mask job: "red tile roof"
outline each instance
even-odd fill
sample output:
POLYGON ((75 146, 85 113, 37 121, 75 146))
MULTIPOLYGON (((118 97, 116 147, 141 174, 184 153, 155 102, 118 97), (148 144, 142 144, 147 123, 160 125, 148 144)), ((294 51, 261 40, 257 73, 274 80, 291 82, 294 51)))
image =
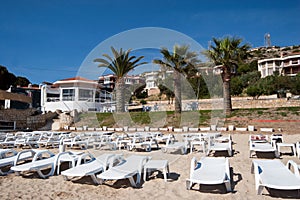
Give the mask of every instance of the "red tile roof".
POLYGON ((86 81, 95 82, 95 81, 88 79, 78 76, 70 78, 59 80, 62 81, 68 81, 77 80, 86 81))

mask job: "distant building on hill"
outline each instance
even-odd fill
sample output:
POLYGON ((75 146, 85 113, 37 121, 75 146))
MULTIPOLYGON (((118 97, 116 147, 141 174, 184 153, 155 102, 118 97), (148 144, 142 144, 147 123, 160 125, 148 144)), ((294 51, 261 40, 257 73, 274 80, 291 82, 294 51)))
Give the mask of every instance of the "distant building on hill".
MULTIPOLYGON (((110 74, 106 75, 104 75, 99 77, 99 81, 98 81, 101 88, 101 89, 111 93, 114 90, 116 81, 116 75, 110 74)), ((143 78, 139 76, 132 76, 128 75, 124 77, 125 81, 125 85, 131 85, 140 84, 144 84, 145 82, 144 78, 143 78)))
POLYGON ((160 91, 158 87, 158 81, 159 79, 163 80, 168 76, 174 73, 173 72, 173 71, 168 70, 170 71, 158 71, 144 72, 144 73, 140 75, 145 78, 145 81, 146 85, 145 89, 147 92, 149 96, 153 95, 157 95, 161 92, 160 91))
POLYGON ((283 55, 279 58, 268 58, 266 59, 258 60, 258 71, 261 72, 261 77, 263 78, 274 74, 274 72, 278 72, 280 75, 287 76, 296 76, 300 71, 300 54, 295 54, 293 55, 283 56, 283 55))

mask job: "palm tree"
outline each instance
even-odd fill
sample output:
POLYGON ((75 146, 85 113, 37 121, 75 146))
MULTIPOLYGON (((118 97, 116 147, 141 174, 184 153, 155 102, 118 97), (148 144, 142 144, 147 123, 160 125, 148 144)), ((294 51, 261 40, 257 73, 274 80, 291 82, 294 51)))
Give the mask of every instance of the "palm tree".
POLYGON ((139 56, 141 57, 136 58, 136 56, 130 56, 131 49, 127 50, 128 51, 123 51, 122 48, 118 51, 111 47, 111 48, 113 54, 113 58, 106 54, 102 54, 104 58, 98 58, 93 61, 99 63, 98 67, 105 67, 112 71, 116 77, 115 90, 116 88, 116 112, 125 112, 124 88, 125 85, 124 78, 130 71, 141 65, 146 64, 146 62, 141 62, 139 63, 140 60, 144 58, 144 56, 139 56))
POLYGON ((170 53, 167 48, 162 48, 160 51, 163 56, 163 60, 157 59, 153 60, 153 63, 162 66, 163 68, 172 69, 173 71, 174 86, 175 104, 175 112, 177 113, 181 113, 182 109, 181 94, 181 74, 183 74, 187 68, 188 68, 195 65, 198 61, 197 57, 197 53, 188 51, 190 47, 185 45, 181 46, 175 45, 173 49, 173 53, 170 53))
POLYGON ((230 83, 232 75, 236 72, 238 65, 246 59, 248 55, 248 51, 250 48, 250 44, 245 44, 241 45, 243 39, 235 37, 225 37, 222 39, 213 38, 214 45, 211 45, 209 50, 204 51, 203 54, 215 64, 219 68, 223 83, 223 87, 224 109, 224 113, 227 115, 231 114, 232 108, 230 89, 230 83))

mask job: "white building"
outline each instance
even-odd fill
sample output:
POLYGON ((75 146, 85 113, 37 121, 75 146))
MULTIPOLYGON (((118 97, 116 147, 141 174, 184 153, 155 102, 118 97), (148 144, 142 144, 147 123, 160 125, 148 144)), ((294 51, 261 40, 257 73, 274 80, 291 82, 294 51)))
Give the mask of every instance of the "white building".
POLYGON ((282 56, 279 58, 271 58, 260 60, 258 60, 258 69, 261 73, 261 77, 263 78, 267 76, 273 75, 276 70, 280 75, 289 76, 293 76, 298 75, 296 74, 300 72, 300 54, 296 54, 298 55, 282 56))
POLYGON ((153 71, 149 72, 146 72, 141 75, 142 76, 146 79, 145 80, 146 85, 145 90, 147 90, 149 96, 154 95, 160 94, 159 93, 160 91, 158 87, 158 81, 159 79, 163 80, 169 75, 173 74, 173 71, 164 71, 166 72, 158 71, 153 71))
POLYGON ((104 94, 100 91, 98 82, 80 77, 71 78, 60 80, 55 82, 51 85, 43 85, 41 88, 41 106, 42 112, 52 111, 53 112, 57 110, 66 111, 71 111, 76 110, 80 112, 84 111, 88 111, 109 112, 114 110, 114 106, 112 106, 111 98, 111 94, 104 94))

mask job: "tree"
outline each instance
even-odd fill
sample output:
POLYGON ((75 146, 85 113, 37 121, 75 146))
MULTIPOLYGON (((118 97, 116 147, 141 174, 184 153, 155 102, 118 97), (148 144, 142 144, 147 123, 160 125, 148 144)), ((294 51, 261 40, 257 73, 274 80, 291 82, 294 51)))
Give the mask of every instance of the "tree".
POLYGON ((8 71, 6 67, 0 65, 0 89, 5 90, 9 89, 9 88, 11 85, 15 85, 16 80, 16 76, 8 71))
POLYGON ((299 73, 294 77, 292 77, 292 81, 291 92, 292 94, 299 95, 300 93, 300 73, 299 73))
POLYGON ((131 50, 123 51, 122 48, 118 51, 111 47, 111 50, 113 54, 113 57, 111 57, 107 54, 103 54, 103 58, 98 58, 93 61, 99 63, 98 67, 105 67, 112 71, 115 74, 116 78, 115 88, 116 90, 116 112, 125 112, 125 108, 124 89, 125 82, 124 78, 130 71, 141 65, 146 64, 146 62, 141 62, 139 61, 145 57, 143 56, 139 56, 141 57, 136 58, 136 56, 130 56, 130 54, 131 50))
POLYGON ((15 85, 23 87, 24 86, 28 86, 30 83, 30 81, 25 77, 17 76, 16 78, 15 85))
POLYGON ((232 109, 231 97, 230 88, 230 83, 232 74, 236 72, 239 65, 247 58, 250 47, 248 44, 241 45, 242 39, 234 37, 233 38, 229 37, 225 37, 222 39, 213 38, 214 43, 209 50, 204 51, 203 54, 209 59, 217 66, 219 67, 223 83, 223 88, 224 108, 224 112, 227 116, 231 113, 232 109))
POLYGON ((195 92, 197 98, 199 99, 206 98, 210 98, 210 94, 209 93, 208 88, 204 79, 202 75, 202 74, 198 73, 200 74, 196 74, 195 76, 189 77, 188 78, 189 83, 195 92))
POLYGON ((250 85, 247 89, 246 91, 247 95, 253 97, 253 99, 258 99, 261 94, 262 96, 263 92, 263 91, 261 87, 257 84, 253 85, 250 85))
POLYGON ((153 63, 161 66, 165 68, 173 70, 174 93, 175 97, 175 112, 177 113, 181 113, 182 109, 181 92, 181 75, 184 74, 184 73, 187 68, 191 69, 192 68, 196 68, 193 66, 199 62, 197 58, 197 53, 188 51, 190 47, 185 45, 181 46, 176 45, 173 47, 173 51, 174 52, 170 53, 167 48, 162 48, 160 51, 163 56, 163 60, 157 59, 153 60, 153 63))
POLYGON ((236 76, 232 78, 231 81, 231 88, 230 86, 231 92, 230 90, 231 94, 232 95, 237 96, 241 94, 242 93, 244 88, 243 89, 243 84, 242 80, 240 76, 236 76))
POLYGON ((171 102, 171 99, 173 103, 173 100, 174 96, 175 96, 173 91, 167 87, 162 84, 159 84, 158 87, 160 91, 159 97, 160 96, 164 95, 162 94, 166 95, 166 96, 168 100, 168 104, 172 103, 171 102))

